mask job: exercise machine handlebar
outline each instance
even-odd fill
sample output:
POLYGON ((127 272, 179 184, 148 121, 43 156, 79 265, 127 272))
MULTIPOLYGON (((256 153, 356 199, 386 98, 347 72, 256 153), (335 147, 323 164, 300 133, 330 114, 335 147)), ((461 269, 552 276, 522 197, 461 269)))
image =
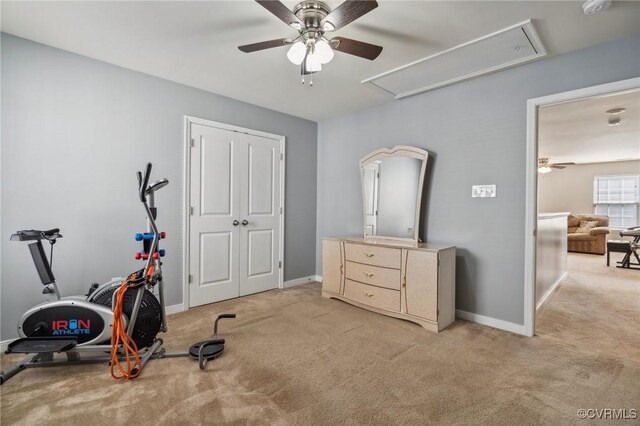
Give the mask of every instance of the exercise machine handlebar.
POLYGON ((144 175, 140 172, 137 174, 140 187, 139 188, 139 193, 140 199, 144 204, 146 201, 146 190, 148 186, 152 167, 152 163, 147 163, 144 175))

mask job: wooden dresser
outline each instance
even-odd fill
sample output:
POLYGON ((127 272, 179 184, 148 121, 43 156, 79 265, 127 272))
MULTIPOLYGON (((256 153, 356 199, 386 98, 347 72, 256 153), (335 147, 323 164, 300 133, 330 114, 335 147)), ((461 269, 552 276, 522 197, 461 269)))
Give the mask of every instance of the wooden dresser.
POLYGON ((415 322, 428 329, 437 332, 451 324, 455 319, 455 247, 435 245, 426 243, 410 244, 402 244, 390 242, 371 242, 355 238, 323 238, 323 276, 322 293, 324 297, 335 298, 378 313, 415 322))

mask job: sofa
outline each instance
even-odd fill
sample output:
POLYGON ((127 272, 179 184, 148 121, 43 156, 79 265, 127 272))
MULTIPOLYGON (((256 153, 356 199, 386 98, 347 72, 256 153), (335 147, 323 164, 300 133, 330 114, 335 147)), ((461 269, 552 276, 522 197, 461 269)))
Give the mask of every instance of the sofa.
POLYGON ((609 233, 609 220, 608 216, 602 215, 590 215, 570 214, 568 217, 568 252, 575 252, 604 255, 606 251, 606 240, 609 233), (597 221, 596 227, 590 229, 588 233, 577 232, 581 221, 597 221))

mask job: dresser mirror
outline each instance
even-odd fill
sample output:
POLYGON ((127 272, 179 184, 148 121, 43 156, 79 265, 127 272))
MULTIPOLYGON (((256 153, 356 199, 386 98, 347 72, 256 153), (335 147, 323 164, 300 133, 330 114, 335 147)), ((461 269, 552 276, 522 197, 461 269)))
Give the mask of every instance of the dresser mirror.
POLYGON ((427 151, 409 146, 396 146, 392 148, 383 148, 375 151, 363 157, 360 161, 364 222, 364 239, 369 240, 396 240, 418 242, 418 238, 421 201, 427 161, 429 155, 427 151))

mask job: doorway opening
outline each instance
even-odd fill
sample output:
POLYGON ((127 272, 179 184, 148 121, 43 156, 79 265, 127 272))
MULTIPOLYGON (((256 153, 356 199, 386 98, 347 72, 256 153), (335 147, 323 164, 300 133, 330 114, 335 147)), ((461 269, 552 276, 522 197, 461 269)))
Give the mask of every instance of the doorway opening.
POLYGON ((570 332, 571 326, 585 326, 584 317, 591 315, 607 321, 606 306, 615 302, 617 290, 621 299, 640 291, 640 287, 629 284, 640 278, 640 272, 627 268, 616 268, 627 254, 611 250, 617 240, 632 247, 635 236, 627 234, 628 228, 640 226, 640 80, 637 78, 529 100, 528 108, 525 262, 525 334, 535 335, 538 318, 543 329, 560 333, 565 329, 570 332), (606 263, 607 253, 610 257, 610 267, 606 263))

